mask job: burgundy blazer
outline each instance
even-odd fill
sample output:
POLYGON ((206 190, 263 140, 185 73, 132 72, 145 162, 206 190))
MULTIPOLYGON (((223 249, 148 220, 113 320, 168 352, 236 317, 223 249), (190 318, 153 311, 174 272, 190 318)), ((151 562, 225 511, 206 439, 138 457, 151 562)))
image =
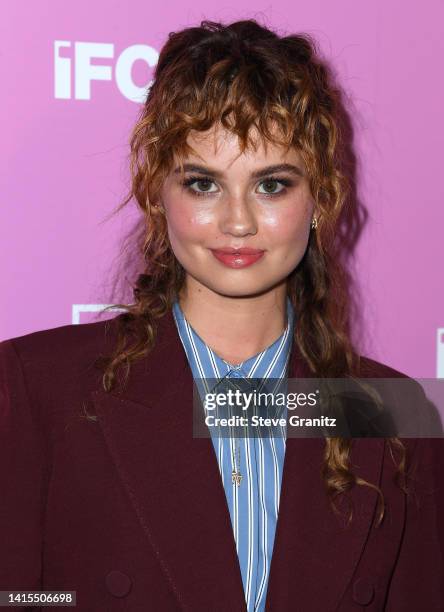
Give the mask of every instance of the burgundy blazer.
MULTIPOLYGON (((211 440, 192 438, 192 375, 170 310, 161 320, 155 350, 132 366, 126 391, 107 394, 101 387, 101 374, 93 365, 95 358, 113 345, 114 323, 105 321, 40 331, 0 343, 0 590, 76 590, 78 611, 241 612, 246 610, 240 571, 227 504, 211 440)), ((407 499, 393 481, 395 467, 384 439, 354 439, 351 458, 355 473, 382 488, 387 512, 381 527, 375 527, 378 492, 366 486, 355 486, 351 494, 354 510, 352 523, 347 527, 343 516, 332 513, 320 475, 325 439, 287 439, 280 506, 266 602, 266 612, 444 611, 442 542, 444 453, 442 439, 404 439, 410 452, 412 469, 416 469, 414 493, 407 499)), ((371 359, 364 359, 367 377, 393 377, 404 375, 371 359)), ((292 347, 290 377, 311 376, 294 345, 292 347)), ((422 388, 413 380, 412 392, 420 401, 422 388)))

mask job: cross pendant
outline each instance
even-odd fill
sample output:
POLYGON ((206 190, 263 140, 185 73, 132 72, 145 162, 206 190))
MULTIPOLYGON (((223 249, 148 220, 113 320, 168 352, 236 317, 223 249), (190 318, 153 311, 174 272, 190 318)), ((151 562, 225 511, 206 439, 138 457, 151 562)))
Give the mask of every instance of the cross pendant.
POLYGON ((234 483, 239 487, 241 483, 242 477, 241 473, 234 470, 232 472, 232 483, 234 483))

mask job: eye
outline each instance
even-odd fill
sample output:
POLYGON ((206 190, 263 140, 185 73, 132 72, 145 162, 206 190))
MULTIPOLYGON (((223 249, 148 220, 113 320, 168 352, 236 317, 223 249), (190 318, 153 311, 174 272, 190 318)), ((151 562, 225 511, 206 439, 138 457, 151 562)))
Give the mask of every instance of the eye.
MULTIPOLYGON (((182 184, 188 191, 197 196, 204 196, 208 194, 213 194, 218 192, 218 188, 213 179, 208 176, 190 176, 183 181, 182 184)), ((258 193, 268 196, 276 196, 285 192, 287 187, 291 187, 293 183, 291 180, 284 178, 267 177, 259 183, 259 187, 264 188, 258 193)))
POLYGON ((259 186, 263 187, 264 191, 258 191, 262 194, 271 195, 278 194, 285 190, 285 186, 289 186, 291 183, 290 181, 283 179, 269 178, 262 180, 259 186))
POLYGON ((217 191, 216 187, 213 180, 208 177, 197 177, 193 176, 186 179, 182 184, 191 191, 199 195, 207 193, 213 193, 217 191), (211 185, 215 187, 215 189, 211 189, 211 185))

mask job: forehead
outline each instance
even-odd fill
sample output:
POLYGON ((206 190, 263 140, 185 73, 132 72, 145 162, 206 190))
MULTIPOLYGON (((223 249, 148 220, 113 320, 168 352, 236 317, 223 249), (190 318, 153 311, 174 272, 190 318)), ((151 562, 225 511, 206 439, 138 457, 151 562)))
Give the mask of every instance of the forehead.
POLYGON ((205 132, 191 131, 186 139, 187 150, 179 155, 183 161, 196 158, 202 161, 211 162, 212 167, 219 166, 227 168, 236 165, 242 164, 254 165, 260 163, 276 163, 284 161, 293 161, 303 165, 302 158, 296 148, 269 141, 262 137, 256 129, 250 130, 245 148, 239 136, 220 125, 216 125, 205 132))

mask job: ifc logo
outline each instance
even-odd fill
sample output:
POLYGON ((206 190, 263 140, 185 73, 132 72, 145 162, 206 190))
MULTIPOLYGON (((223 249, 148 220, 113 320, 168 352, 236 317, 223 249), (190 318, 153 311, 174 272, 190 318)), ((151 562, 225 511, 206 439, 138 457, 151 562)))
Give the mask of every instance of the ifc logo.
POLYGON ((98 63, 97 59, 114 59, 114 45, 110 43, 74 42, 73 51, 71 41, 55 40, 54 45, 54 97, 60 99, 91 100, 91 82, 95 80, 110 81, 114 79, 119 90, 126 98, 134 102, 142 103, 145 99, 152 80, 143 87, 138 86, 132 81, 131 72, 135 60, 144 60, 151 69, 156 65, 159 53, 149 45, 138 44, 130 46, 123 50, 116 60, 114 66, 114 77, 112 73, 113 66, 98 63), (73 97, 71 84, 73 80, 74 87, 74 95, 73 97))

